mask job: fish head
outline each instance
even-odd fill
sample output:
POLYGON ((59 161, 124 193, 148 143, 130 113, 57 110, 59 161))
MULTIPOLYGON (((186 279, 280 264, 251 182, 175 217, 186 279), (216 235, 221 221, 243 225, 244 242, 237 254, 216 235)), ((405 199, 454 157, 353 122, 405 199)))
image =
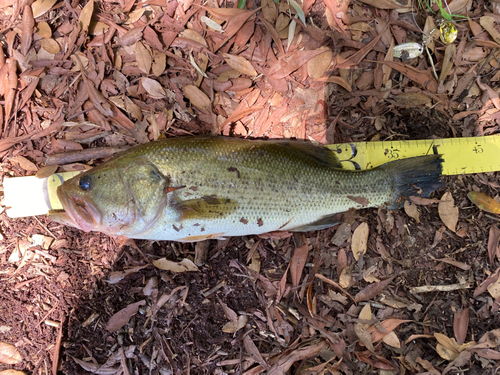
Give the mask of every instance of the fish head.
POLYGON ((138 160, 127 163, 118 163, 105 164, 82 173, 63 183, 57 190, 57 195, 64 209, 63 213, 54 213, 51 218, 64 224, 68 224, 85 231, 100 231, 110 235, 131 235, 143 232, 150 226, 161 213, 166 204, 167 196, 168 179, 152 164, 147 161, 138 160))

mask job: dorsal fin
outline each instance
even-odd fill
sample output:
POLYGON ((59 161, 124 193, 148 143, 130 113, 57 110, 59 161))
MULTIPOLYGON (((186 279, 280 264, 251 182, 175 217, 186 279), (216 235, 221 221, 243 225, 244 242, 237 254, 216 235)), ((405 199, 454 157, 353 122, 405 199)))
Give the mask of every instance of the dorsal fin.
POLYGON ((268 146, 275 145, 282 148, 287 148, 293 152, 297 152, 308 159, 311 163, 334 168, 343 168, 337 156, 334 151, 322 145, 313 144, 313 143, 305 141, 277 140, 269 140, 262 143, 264 145, 268 144, 268 146))

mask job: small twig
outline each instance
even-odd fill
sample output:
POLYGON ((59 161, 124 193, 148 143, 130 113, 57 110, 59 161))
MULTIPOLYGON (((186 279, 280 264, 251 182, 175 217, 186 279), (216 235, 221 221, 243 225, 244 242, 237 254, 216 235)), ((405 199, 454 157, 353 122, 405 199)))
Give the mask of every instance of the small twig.
POLYGON ((425 49, 428 55, 430 63, 432 67, 434 75, 437 81, 439 81, 439 79, 436 71, 435 68, 432 57, 427 46, 425 46, 425 49))
MULTIPOLYGON (((475 82, 474 78, 468 87, 464 90, 460 94, 457 99, 457 100, 460 104, 468 95, 475 82)), ((484 62, 481 66, 476 76, 477 77, 479 76, 481 72, 494 54, 495 50, 496 49, 492 49, 488 56, 486 58, 484 62)))
POLYGON ((65 317, 64 315, 60 322, 57 339, 56 342, 54 349, 52 372, 53 375, 57 375, 58 366, 60 355, 60 349, 62 341, 62 334, 63 328, 65 321, 65 317))
POLYGON ((46 161, 46 165, 58 165, 72 163, 80 161, 85 161, 95 159, 104 158, 112 156, 117 153, 128 149, 130 147, 97 147, 99 148, 94 148, 68 152, 63 153, 59 153, 48 155, 46 161))

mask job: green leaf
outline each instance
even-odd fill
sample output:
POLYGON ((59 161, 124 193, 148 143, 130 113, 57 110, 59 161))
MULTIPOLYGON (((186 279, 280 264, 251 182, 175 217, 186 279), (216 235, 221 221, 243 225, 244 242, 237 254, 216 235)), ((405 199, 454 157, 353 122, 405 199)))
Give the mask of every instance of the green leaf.
POLYGON ((294 0, 289 0, 290 5, 292 6, 297 13, 297 14, 299 18, 303 23, 305 25, 306 25, 306 21, 304 12, 300 5, 294 0))

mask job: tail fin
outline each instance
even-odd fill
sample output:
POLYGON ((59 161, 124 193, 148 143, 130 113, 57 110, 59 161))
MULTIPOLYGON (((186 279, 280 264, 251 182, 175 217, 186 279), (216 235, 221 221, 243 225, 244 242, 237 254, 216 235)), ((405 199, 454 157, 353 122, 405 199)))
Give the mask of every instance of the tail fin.
POLYGON ((428 155, 409 158, 395 161, 384 164, 380 168, 386 170, 388 174, 392 177, 393 183, 394 199, 392 203, 388 208, 393 209, 400 208, 410 196, 420 196, 427 197, 435 190, 444 185, 444 183, 441 179, 442 167, 442 155, 428 155))

